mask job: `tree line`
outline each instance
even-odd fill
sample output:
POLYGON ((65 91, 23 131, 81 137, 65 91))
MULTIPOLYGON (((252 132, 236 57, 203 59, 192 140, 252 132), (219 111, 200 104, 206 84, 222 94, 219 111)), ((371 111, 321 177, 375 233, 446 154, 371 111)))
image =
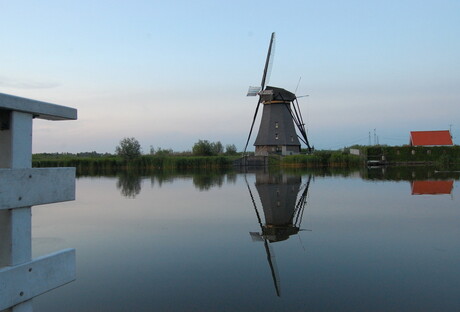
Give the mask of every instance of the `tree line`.
MULTIPOLYGON (((224 147, 220 141, 215 142, 211 142, 207 140, 200 140, 193 145, 191 153, 189 152, 184 152, 180 154, 183 155, 188 153, 194 156, 215 156, 224 155, 233 156, 238 154, 236 146, 233 144, 229 144, 224 147)), ((115 149, 116 154, 127 160, 134 159, 142 155, 142 150, 139 141, 133 137, 126 137, 120 140, 119 145, 115 149)), ((155 148, 151 145, 149 153, 151 155, 161 156, 174 155, 175 153, 170 149, 155 148)))

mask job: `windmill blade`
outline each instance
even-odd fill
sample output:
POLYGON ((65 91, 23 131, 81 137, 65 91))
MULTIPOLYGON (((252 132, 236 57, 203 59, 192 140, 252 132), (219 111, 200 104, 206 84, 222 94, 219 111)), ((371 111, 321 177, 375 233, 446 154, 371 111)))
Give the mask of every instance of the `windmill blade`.
POLYGON ((264 244, 269 265, 274 285, 277 296, 280 297, 281 295, 280 279, 279 276, 278 269, 275 256, 267 240, 265 238, 264 244))
POLYGON ((285 106, 289 112, 291 116, 301 135, 302 136, 298 136, 298 137, 301 141, 307 145, 309 151, 310 153, 312 149, 309 143, 306 132, 305 128, 305 124, 303 122, 303 117, 301 117, 300 113, 300 109, 297 109, 295 103, 296 101, 298 105, 297 99, 293 99, 295 100, 292 102, 292 110, 290 104, 286 104, 285 106))
POLYGON ((260 106, 261 100, 261 98, 259 98, 256 108, 253 118, 253 119, 248 136, 245 146, 243 154, 246 154, 247 147, 251 136, 252 132, 256 119, 258 111, 260 106))
POLYGON ((301 76, 300 76, 296 87, 294 93, 295 95, 297 92, 298 88, 300 84, 301 78, 301 76))
POLYGON ((261 87, 259 86, 250 86, 248 90, 247 96, 254 96, 258 95, 261 90, 261 87))
MULTIPOLYGON (((253 96, 254 93, 256 89, 260 90, 255 94, 258 94, 263 91, 269 78, 271 71, 272 64, 274 51, 275 33, 274 31, 271 35, 269 47, 266 60, 263 74, 260 89, 257 87, 251 87, 249 88, 247 96, 253 96)), ((252 132, 257 115, 259 107, 262 102, 262 97, 260 97, 258 101, 253 119, 243 153, 246 153, 247 148, 252 132)))
POLYGON ((263 74, 261 84, 261 89, 263 90, 268 82, 270 76, 273 59, 274 49, 275 36, 275 32, 273 32, 271 36, 271 38, 268 51, 266 60, 263 74))

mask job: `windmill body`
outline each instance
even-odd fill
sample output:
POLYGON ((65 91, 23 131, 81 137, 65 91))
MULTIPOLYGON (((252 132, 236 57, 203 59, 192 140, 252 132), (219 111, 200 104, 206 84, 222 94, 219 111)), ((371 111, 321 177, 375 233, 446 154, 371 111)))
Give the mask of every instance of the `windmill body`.
POLYGON ((307 145, 309 151, 312 151, 307 138, 305 127, 298 102, 295 94, 279 87, 266 86, 273 57, 275 33, 272 33, 264 70, 260 87, 250 87, 247 96, 259 96, 259 98, 251 127, 244 151, 246 151, 257 115, 260 105, 263 106, 261 122, 259 128, 258 134, 254 144, 256 156, 268 156, 269 154, 290 155, 301 153, 301 141, 307 145), (299 136, 296 131, 296 127, 300 134, 299 136))
POLYGON ((266 91, 270 91, 271 95, 267 99, 262 101, 263 107, 262 116, 257 137, 254 144, 255 148, 255 155, 260 156, 266 156, 270 154, 275 154, 288 155, 299 154, 301 145, 296 132, 290 108, 291 103, 295 98, 294 94, 286 90, 279 88, 267 86, 266 91))
POLYGON ((256 188, 262 204, 263 212, 265 219, 265 223, 262 227, 262 235, 272 243, 285 240, 290 236, 298 233, 300 226, 295 224, 296 209, 297 198, 300 190, 301 180, 301 176, 291 176, 282 174, 276 175, 261 173, 256 174, 256 188))

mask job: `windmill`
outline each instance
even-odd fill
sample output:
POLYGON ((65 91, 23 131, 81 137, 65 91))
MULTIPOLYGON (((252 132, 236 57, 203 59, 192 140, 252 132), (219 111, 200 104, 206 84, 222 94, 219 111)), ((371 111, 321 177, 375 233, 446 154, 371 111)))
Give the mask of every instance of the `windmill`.
POLYGON ((256 187, 262 206, 263 214, 265 222, 262 221, 261 215, 246 177, 245 176, 246 183, 260 228, 260 232, 250 232, 251 238, 255 241, 263 242, 272 278, 277 296, 281 296, 281 283, 274 253, 271 244, 287 240, 292 236, 299 233, 305 208, 307 201, 308 192, 312 176, 308 176, 307 182, 301 187, 302 180, 300 176, 294 176, 282 174, 274 174, 262 172, 256 174, 256 187), (301 194, 299 198, 298 194, 301 194))
POLYGON ((258 134, 254 144, 256 148, 255 153, 256 156, 266 156, 269 154, 275 154, 288 155, 300 153, 301 141, 305 144, 311 153, 311 148, 307 136, 305 126, 297 98, 295 94, 279 87, 266 86, 269 76, 273 59, 275 34, 273 31, 271 38, 268 51, 260 87, 250 87, 246 96, 259 96, 253 119, 244 151, 245 153, 247 148, 261 103, 263 106, 263 111, 258 134), (298 130, 301 135, 296 134, 295 126, 298 130))

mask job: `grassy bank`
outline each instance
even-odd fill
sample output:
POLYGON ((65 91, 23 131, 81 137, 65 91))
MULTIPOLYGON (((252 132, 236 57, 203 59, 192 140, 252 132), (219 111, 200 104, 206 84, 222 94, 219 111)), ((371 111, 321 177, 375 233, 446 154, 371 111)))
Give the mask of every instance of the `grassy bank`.
POLYGON ((286 167, 305 167, 310 168, 331 167, 354 168, 358 167, 363 165, 363 161, 361 157, 338 151, 316 151, 310 155, 293 155, 284 157, 280 159, 281 166, 286 167))
POLYGON ((164 170, 206 169, 213 169, 231 167, 234 160, 239 156, 162 156, 144 155, 128 161, 118 156, 107 155, 96 157, 82 157, 68 156, 64 154, 57 154, 49 155, 37 154, 33 156, 33 167, 76 167, 77 173, 82 174, 90 173, 94 174, 103 173, 114 173, 120 170, 147 171, 164 170))
MULTIPOLYGON (((348 152, 336 151, 317 151, 309 155, 302 154, 282 157, 274 155, 269 161, 270 167, 295 168, 356 168, 365 167, 367 160, 384 160, 387 164, 406 165, 418 164, 435 166, 441 168, 460 164, 460 146, 446 147, 422 147, 400 146, 363 146, 355 148, 360 150, 360 156, 353 155, 348 152)), ((141 172, 149 171, 150 172, 162 170, 195 170, 231 168, 235 160, 241 157, 240 155, 231 156, 227 155, 215 156, 198 156, 178 154, 164 155, 143 155, 129 161, 119 156, 108 154, 85 153, 81 154, 33 154, 33 167, 77 167, 77 174, 115 174, 121 170, 129 170, 141 172)))
POLYGON ((407 146, 375 146, 371 147, 367 147, 361 148, 361 150, 368 160, 384 160, 390 164, 429 164, 439 166, 445 166, 455 164, 460 164, 460 146, 439 146, 425 147, 417 146, 419 147, 407 146))

